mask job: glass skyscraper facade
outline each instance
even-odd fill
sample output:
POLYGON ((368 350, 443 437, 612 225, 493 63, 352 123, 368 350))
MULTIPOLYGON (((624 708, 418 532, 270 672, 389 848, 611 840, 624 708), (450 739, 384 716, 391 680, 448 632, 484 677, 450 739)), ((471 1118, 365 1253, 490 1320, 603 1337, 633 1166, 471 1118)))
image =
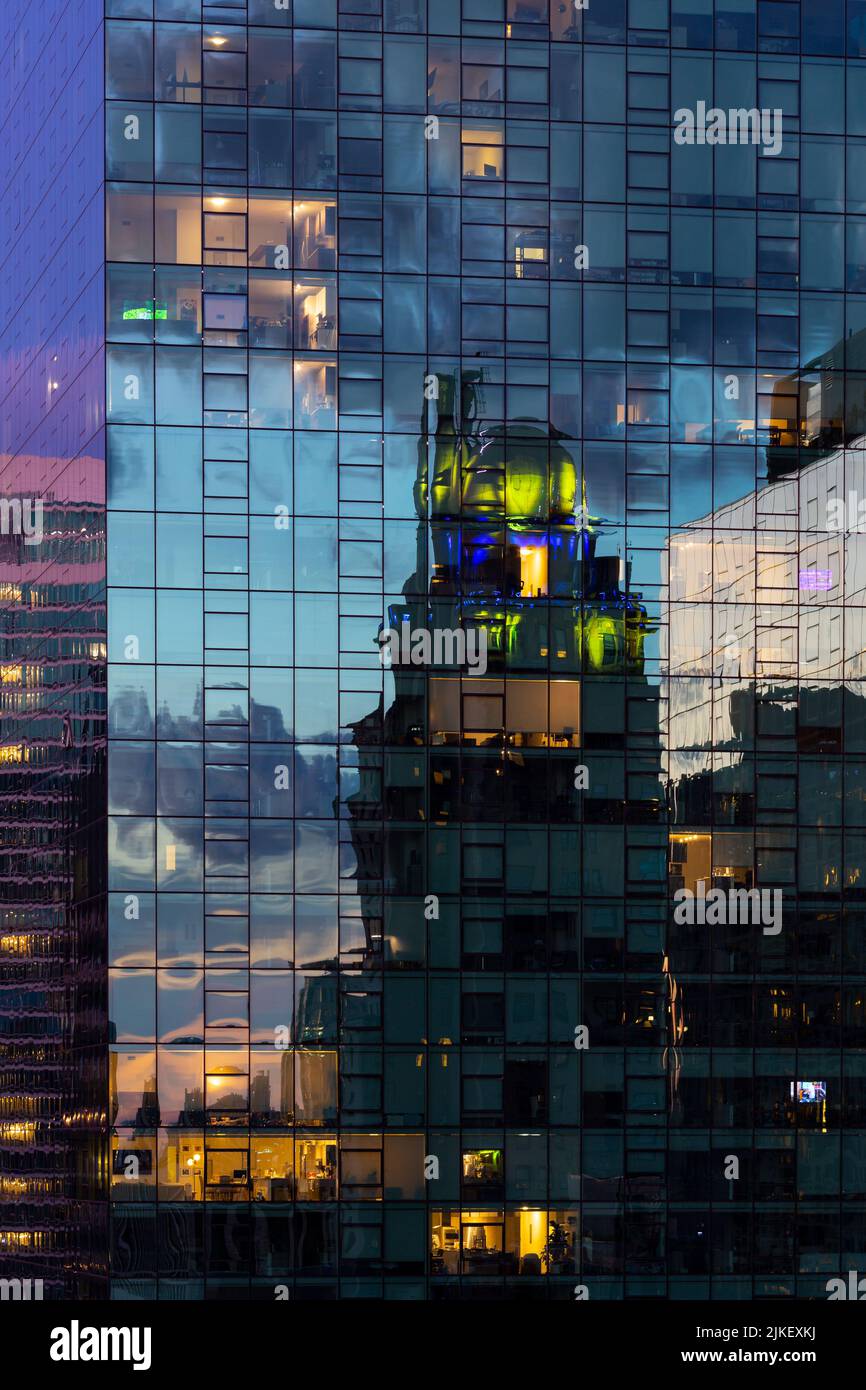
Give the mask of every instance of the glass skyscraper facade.
POLYGON ((106 878, 105 649, 104 100, 102 3, 30 5, 14 2, 0 9, 2 160, 2 268, 0 276, 0 814, 0 1280, 41 1280, 43 1298, 99 1295, 106 1287, 108 1216, 105 1181, 107 1001, 105 891, 106 878))
POLYGON ((0 958, 0 1275, 44 1278, 47 1296, 137 1299, 730 1299, 826 1297, 827 1281, 866 1263, 866 3, 858 0, 161 0, 6 1, 2 17, 4 170, 0 409, 0 780, 3 828, 0 958), (734 901, 765 914, 730 919, 734 901))

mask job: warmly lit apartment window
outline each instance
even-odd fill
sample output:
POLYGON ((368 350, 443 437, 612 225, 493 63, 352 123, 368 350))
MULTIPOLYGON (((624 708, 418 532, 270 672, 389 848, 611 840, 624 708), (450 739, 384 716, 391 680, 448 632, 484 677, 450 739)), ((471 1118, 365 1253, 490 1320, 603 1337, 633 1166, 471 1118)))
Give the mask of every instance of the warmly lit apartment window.
MULTIPOLYGON (((579 1257, 579 1213, 573 1209, 558 1209, 547 1212, 547 1228, 544 1248, 541 1257, 545 1273, 554 1276, 576 1274, 579 1257)), ((574 1174, 574 1181, 579 1183, 579 1178, 574 1174)))
POLYGON ((546 533, 534 534, 509 531, 507 541, 508 545, 516 547, 519 555, 520 583, 520 593, 522 597, 530 598, 546 595, 548 591, 548 538, 546 533))
POLYGON ((460 707, 460 680, 456 678, 431 677, 428 686, 429 710, 428 710, 430 742, 434 744, 459 744, 461 730, 460 707))
POLYGON ((253 1201, 283 1202, 294 1199, 294 1143, 291 1137, 277 1135, 264 1137, 256 1136, 251 1137, 251 1196, 253 1201))
POLYGON ((515 746, 540 747, 578 747, 580 740, 580 682, 571 680, 540 680, 513 678, 506 681, 506 723, 509 742, 515 746))
POLYGON ((296 1200, 302 1202, 320 1202, 336 1200, 337 1194, 338 1170, 336 1137, 311 1138, 297 1139, 295 1149, 296 1200))
POLYGON ((156 1160, 157 1142, 155 1137, 141 1136, 132 1131, 113 1132, 111 1142, 111 1182, 112 1200, 119 1201, 154 1200, 156 1193, 156 1160))
POLYGON ((504 722, 503 681, 464 680, 462 684, 463 726, 464 742, 484 745, 501 740, 504 722))
POLYGON ((203 203, 205 265, 232 265, 241 266, 247 264, 247 203, 245 197, 240 197, 215 194, 205 195, 203 203))
POLYGON ((159 262, 182 264, 200 264, 202 259, 202 237, 201 198, 199 193, 180 188, 176 189, 160 186, 154 199, 155 259, 159 262))
POLYGON ((334 429, 336 422, 337 394, 337 361, 307 360, 296 357, 294 363, 295 422, 298 429, 334 429))
POLYGON ((529 679, 515 676, 503 681, 433 677, 429 683, 429 735, 431 744, 456 744, 462 736, 464 742, 482 745, 500 737, 504 727, 509 743, 517 747, 578 747, 580 742, 580 683, 575 680, 529 679))
POLYGON ((462 170, 464 179, 473 180, 501 180, 504 176, 504 139, 501 122, 476 122, 470 126, 464 125, 461 131, 462 153, 462 170))
POLYGON ((337 346, 337 293, 336 276, 319 277, 308 275, 298 275, 294 283, 294 295, 295 347, 305 350, 334 350, 337 346))
POLYGON ((701 831, 675 832, 670 835, 669 873, 668 878, 671 892, 683 887, 695 894, 701 889, 706 893, 713 887, 737 889, 751 888, 754 880, 754 847, 750 833, 718 830, 712 833, 701 831))
MULTIPOLYGON (((548 255, 546 245, 537 244, 546 232, 535 233, 536 244, 516 244, 514 251, 514 273, 516 279, 531 278, 545 274, 548 255)), ((527 238, 533 234, 527 233, 527 238)))
POLYGON ((248 1201, 250 1193, 249 1170, 249 1140, 244 1134, 236 1137, 224 1137, 208 1136, 206 1140, 206 1164, 205 1171, 206 1201, 248 1201))
POLYGON ((205 1134, 184 1129, 160 1130, 158 1143, 159 1179, 158 1197, 160 1202, 205 1201, 205 1134))
POLYGON ((574 1274, 576 1270, 578 1220, 575 1211, 548 1211, 544 1208, 523 1207, 506 1211, 473 1208, 433 1210, 431 1214, 431 1271, 433 1275, 496 1276, 532 1276, 574 1274))
POLYGON ((505 1249, 510 1265, 516 1265, 516 1272, 523 1276, 538 1276, 545 1272, 544 1263, 548 1229, 546 1210, 524 1208, 518 1211, 507 1211, 505 1219, 505 1249))
POLYGON ((258 191, 250 194, 248 207, 249 225, 249 265, 288 271, 291 264, 292 223, 292 203, 290 199, 274 194, 258 191))
POLYGON ((290 349, 292 341, 292 284, 290 276, 284 272, 264 270, 250 272, 248 284, 249 327, 251 346, 290 349))
POLYGON ((293 207, 294 225, 294 263, 296 267, 314 270, 326 270, 336 268, 337 207, 335 202, 316 198, 306 199, 302 197, 293 207))
POLYGON ((699 881, 708 882, 710 876, 712 849, 710 833, 684 833, 670 835, 669 881, 672 892, 684 887, 695 893, 699 881))
POLYGON ((550 747, 576 747, 581 743, 580 722, 580 682, 575 680, 554 680, 549 683, 550 713, 549 723, 550 737, 550 747))
POLYGON ((505 1273, 504 1248, 504 1225, 502 1212, 493 1210, 438 1210, 431 1211, 431 1256, 433 1273, 476 1275, 505 1273))
POLYGON ((501 1148, 465 1149, 462 1155, 462 1184, 465 1195, 471 1195, 475 1189, 499 1188, 503 1181, 503 1154, 501 1148))

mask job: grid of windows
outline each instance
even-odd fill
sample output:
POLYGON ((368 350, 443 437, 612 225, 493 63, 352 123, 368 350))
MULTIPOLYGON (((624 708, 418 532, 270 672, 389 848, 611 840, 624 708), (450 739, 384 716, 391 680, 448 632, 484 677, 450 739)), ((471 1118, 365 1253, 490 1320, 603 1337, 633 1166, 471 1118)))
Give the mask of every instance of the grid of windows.
POLYGON ((107 840, 110 1270, 118 1297, 558 1298, 823 1296, 827 1280, 866 1260, 866 722, 864 718, 866 417, 866 37, 862 0, 588 0, 106 0, 104 23, 105 396, 108 751, 107 840))
POLYGON ((732 10, 639 3, 575 7, 531 0, 293 5, 118 2, 106 22, 111 984, 114 1234, 141 1262, 115 1271, 136 1292, 271 1294, 277 1275, 304 1296, 469 1297, 520 1288, 571 1299, 577 1276, 596 1297, 807 1292, 866 1238, 862 1088, 860 586, 843 575, 842 546, 798 500, 824 497, 862 433, 864 313, 859 149, 866 135, 866 74, 858 16, 775 3, 732 10), (485 632, 489 663, 479 675, 381 662, 381 627, 452 629, 471 621, 485 632), (672 111, 698 101, 778 112, 782 147, 776 158, 752 144, 688 145, 672 140, 672 111), (783 892, 784 931, 678 925, 670 897, 717 887, 783 892))
POLYGON ((0 1298, 63 1298, 76 1286, 83 1298, 104 1293, 107 1256, 107 1206, 98 1157, 105 1144, 104 907, 105 730, 104 341, 103 279, 102 4, 29 7, 12 0, 0 9, 0 130, 2 134, 2 234, 0 244, 0 837, 0 1298), (74 248, 71 268, 64 250, 74 248))

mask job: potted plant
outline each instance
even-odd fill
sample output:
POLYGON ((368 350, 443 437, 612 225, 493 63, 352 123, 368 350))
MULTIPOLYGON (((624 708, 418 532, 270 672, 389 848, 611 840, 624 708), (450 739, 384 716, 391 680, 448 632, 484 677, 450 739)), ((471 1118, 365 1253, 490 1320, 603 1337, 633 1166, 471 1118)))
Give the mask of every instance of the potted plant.
POLYGON ((548 1273, 556 1273, 567 1272, 563 1268, 572 1258, 572 1245, 570 1237, 565 1225, 551 1219, 548 1237, 543 1252, 543 1256, 548 1268, 548 1273))

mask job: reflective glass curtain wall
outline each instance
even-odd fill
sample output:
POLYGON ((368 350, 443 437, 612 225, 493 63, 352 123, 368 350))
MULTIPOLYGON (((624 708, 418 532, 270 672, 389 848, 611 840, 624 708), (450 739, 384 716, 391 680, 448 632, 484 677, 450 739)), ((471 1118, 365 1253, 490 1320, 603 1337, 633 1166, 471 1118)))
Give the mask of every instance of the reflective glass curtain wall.
POLYGON ((108 1037, 112 1293, 129 1298, 558 1298, 823 1296, 827 1278, 859 1265, 866 1240, 864 1064, 862 604, 858 491, 864 431, 866 37, 862 3, 510 0, 107 0, 104 29, 108 756, 108 1037), (753 923, 677 921, 675 895, 781 894, 781 930, 753 923), (485 659, 457 670, 420 639, 472 633, 485 659), (756 140, 730 134, 754 111, 756 140), (402 638, 383 661, 386 629, 402 638))
POLYGON ((8 0, 0 13, 3 170, 0 330, 0 836, 0 1266, 4 1297, 104 1296, 107 1290, 106 1114, 107 1060, 105 872, 104 255, 104 104, 102 0, 38 5, 8 0))

